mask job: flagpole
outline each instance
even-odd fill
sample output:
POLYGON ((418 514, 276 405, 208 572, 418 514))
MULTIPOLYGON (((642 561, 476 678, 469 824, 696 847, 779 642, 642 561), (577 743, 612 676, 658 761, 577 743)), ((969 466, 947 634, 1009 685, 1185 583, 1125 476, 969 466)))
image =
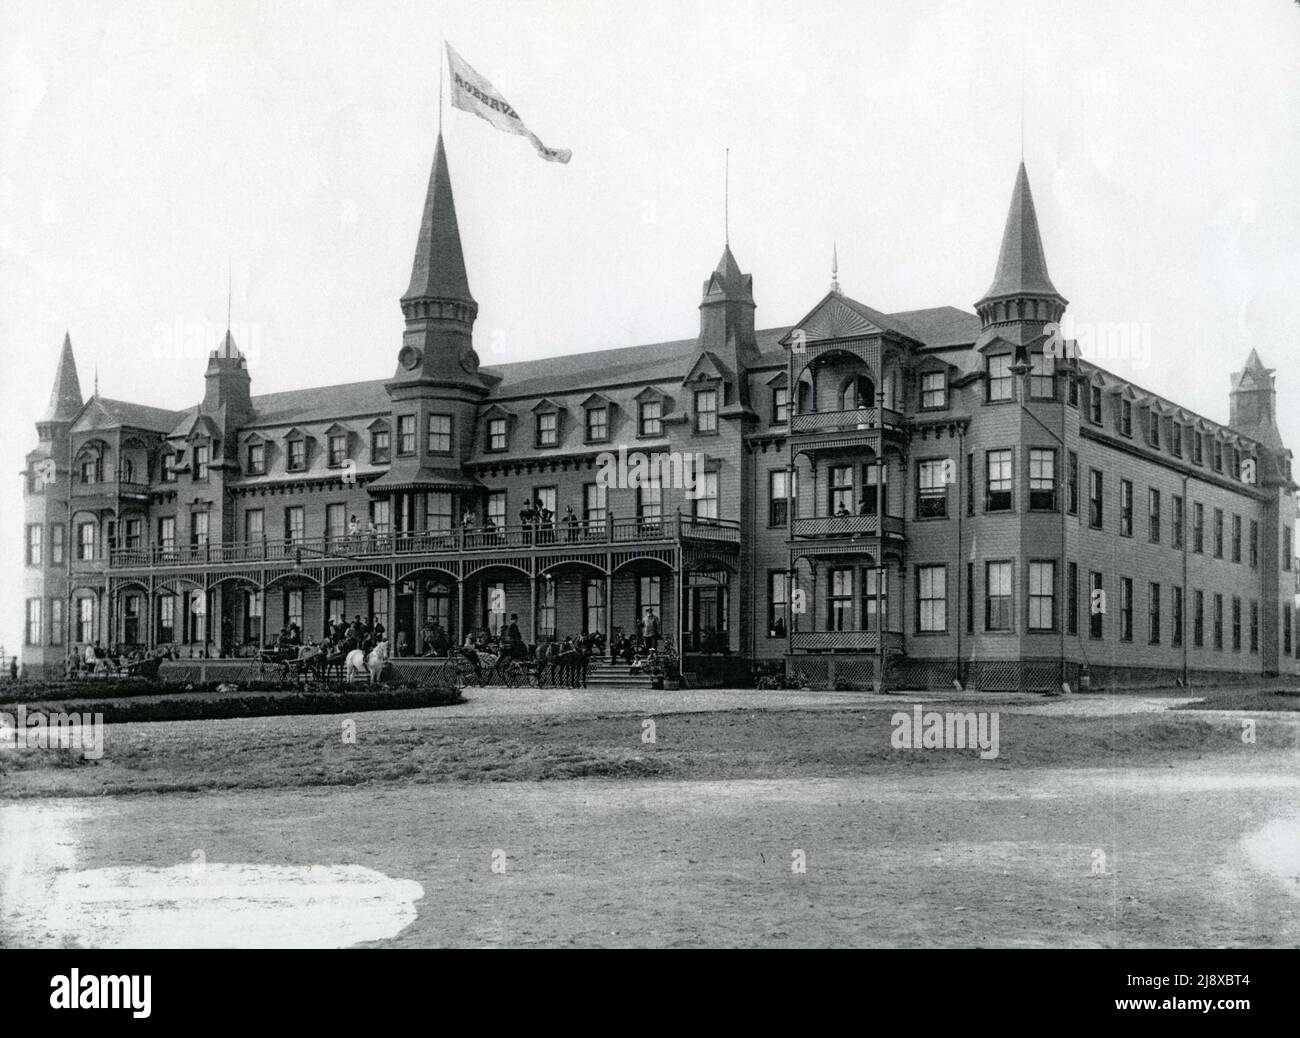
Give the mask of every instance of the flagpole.
POLYGON ((439 87, 438 124, 440 137, 442 133, 443 115, 443 90, 444 70, 445 52, 446 48, 445 43, 445 39, 440 35, 440 42, 439 87))

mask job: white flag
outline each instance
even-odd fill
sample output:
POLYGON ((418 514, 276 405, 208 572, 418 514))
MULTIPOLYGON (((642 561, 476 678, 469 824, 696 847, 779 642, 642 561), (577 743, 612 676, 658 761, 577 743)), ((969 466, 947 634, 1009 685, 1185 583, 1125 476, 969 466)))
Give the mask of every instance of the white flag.
POLYGON ((446 48, 449 64, 449 77, 452 106, 478 115, 499 129, 528 138, 542 157, 548 161, 568 163, 572 154, 570 150, 548 148, 525 126, 520 116, 487 79, 479 74, 461 58, 448 42, 446 48))

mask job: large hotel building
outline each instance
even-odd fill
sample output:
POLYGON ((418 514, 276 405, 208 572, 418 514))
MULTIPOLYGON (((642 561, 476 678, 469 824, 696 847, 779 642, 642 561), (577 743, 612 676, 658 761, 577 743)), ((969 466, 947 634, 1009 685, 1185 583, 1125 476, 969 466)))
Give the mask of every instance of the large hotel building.
POLYGON ((756 331, 753 286, 728 247, 703 283, 698 334, 684 340, 482 367, 472 344, 477 307, 464 264, 446 153, 438 139, 409 284, 399 302, 407 325, 388 378, 254 396, 246 362, 229 333, 208 358, 200 400, 179 411, 81 394, 71 343, 65 338, 50 402, 25 469, 25 660, 37 674, 87 642, 174 647, 182 656, 245 657, 291 621, 318 638, 330 617, 376 616, 415 653, 432 618, 457 638, 517 613, 527 639, 632 629, 649 607, 682 650, 687 681, 748 683, 757 665, 798 673, 817 685, 1033 689, 1084 680, 1094 687, 1231 680, 1296 671, 1294 541, 1296 483, 1277 427, 1274 377, 1254 352, 1230 379, 1228 424, 1212 421, 1083 359, 1053 331, 1067 304, 1050 280, 1027 176, 1020 166, 991 287, 970 312, 949 306, 886 315, 832 288, 796 325, 756 331), (620 451, 702 459, 689 490, 672 479, 610 486, 604 461, 620 451), (553 529, 521 524, 519 510, 538 498, 557 515, 553 529))

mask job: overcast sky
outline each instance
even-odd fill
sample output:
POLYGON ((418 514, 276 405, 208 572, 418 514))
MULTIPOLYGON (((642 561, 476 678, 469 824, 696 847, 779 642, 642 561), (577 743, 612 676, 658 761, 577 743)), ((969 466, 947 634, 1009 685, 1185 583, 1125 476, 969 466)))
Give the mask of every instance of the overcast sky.
POLYGON ((793 324, 826 292, 833 241, 845 293, 882 311, 974 303, 989 285, 1020 151, 1023 96, 1024 148, 1052 277, 1076 323, 1138 323, 1151 353, 1103 364, 1209 417, 1226 421, 1228 380, 1253 345, 1278 373, 1284 437, 1300 445, 1300 140, 1300 6, 1290 0, 1069 2, 560 2, 71 2, 0 0, 0 337, 8 405, 0 413, 5 519, 0 534, 0 640, 10 652, 20 642, 21 467, 47 399, 64 330, 70 330, 86 395, 98 364, 102 395, 180 409, 201 396, 204 359, 226 327, 227 265, 232 264, 235 337, 250 355, 254 393, 385 377, 393 373, 402 325, 398 299, 406 286, 438 122, 439 37, 443 35, 504 94, 547 146, 573 149, 570 165, 544 163, 527 144, 462 111, 446 111, 445 135, 471 286, 480 306, 475 342, 484 363, 693 336, 701 284, 723 248, 723 148, 731 147, 730 239, 741 268, 753 274, 760 328, 793 324))

